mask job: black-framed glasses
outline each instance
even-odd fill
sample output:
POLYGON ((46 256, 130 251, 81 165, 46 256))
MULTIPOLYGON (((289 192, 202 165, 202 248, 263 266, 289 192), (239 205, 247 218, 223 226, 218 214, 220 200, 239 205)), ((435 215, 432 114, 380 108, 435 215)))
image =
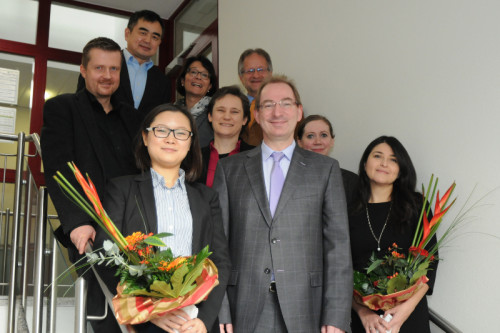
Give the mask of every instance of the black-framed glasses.
POLYGON ((210 74, 208 72, 204 72, 198 71, 199 70, 193 68, 189 68, 187 72, 189 74, 193 77, 197 77, 199 73, 201 77, 201 78, 205 80, 211 79, 210 78, 210 74))
POLYGON ((183 129, 172 129, 164 127, 149 127, 151 128, 146 128, 147 131, 153 131, 155 137, 160 138, 166 138, 171 134, 169 133, 173 133, 174 138, 178 139, 179 140, 184 141, 188 140, 192 135, 193 137, 193 132, 183 129))
POLYGON ((295 101, 291 100, 293 99, 286 98, 281 100, 277 102, 270 100, 262 101, 264 102, 259 105, 259 109, 266 111, 271 111, 275 109, 277 104, 278 105, 285 110, 287 110, 291 109, 294 105, 298 106, 300 104, 295 101))
POLYGON ((270 68, 259 67, 257 68, 251 68, 247 70, 243 70, 242 69, 241 74, 244 74, 251 75, 255 73, 262 74, 270 70, 268 69, 270 68))

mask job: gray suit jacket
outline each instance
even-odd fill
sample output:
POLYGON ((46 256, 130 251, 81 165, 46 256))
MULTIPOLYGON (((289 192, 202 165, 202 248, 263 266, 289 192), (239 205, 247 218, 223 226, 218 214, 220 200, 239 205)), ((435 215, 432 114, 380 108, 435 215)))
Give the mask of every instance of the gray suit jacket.
POLYGON ((271 278, 270 271, 274 270, 280 308, 289 332, 319 332, 321 325, 331 325, 345 330, 349 328, 352 293, 352 265, 345 198, 339 166, 336 160, 297 147, 294 152, 274 218, 271 217, 263 175, 261 151, 260 146, 252 150, 231 156, 219 161, 213 186, 219 194, 225 231, 228 236, 230 254, 233 266, 227 290, 231 317, 226 309, 221 310, 220 323, 232 322, 236 332, 253 332, 262 309, 271 278))

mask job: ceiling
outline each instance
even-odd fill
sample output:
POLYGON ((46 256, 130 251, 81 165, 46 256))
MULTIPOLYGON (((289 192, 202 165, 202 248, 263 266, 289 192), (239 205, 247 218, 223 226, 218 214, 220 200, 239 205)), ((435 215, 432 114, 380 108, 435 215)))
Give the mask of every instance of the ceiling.
MULTIPOLYGON (((148 9, 153 11, 157 13, 164 19, 168 19, 183 2, 183 0, 115 0, 78 0, 81 2, 88 3, 111 8, 118 9, 130 12, 133 12, 144 9, 148 9)), ((201 1, 199 0, 195 0, 192 2, 201 1)))

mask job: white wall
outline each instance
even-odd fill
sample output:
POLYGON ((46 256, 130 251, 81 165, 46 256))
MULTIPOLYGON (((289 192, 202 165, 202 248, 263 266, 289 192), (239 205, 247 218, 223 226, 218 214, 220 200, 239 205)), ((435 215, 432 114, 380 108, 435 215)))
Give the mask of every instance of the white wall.
MULTIPOLYGON (((457 183, 458 202, 447 221, 455 215, 474 186, 478 184, 477 197, 500 185, 498 171, 500 164, 500 22, 500 2, 493 0, 387 1, 291 0, 219 0, 219 50, 220 86, 237 83, 237 59, 245 48, 263 47, 271 54, 275 73, 283 73, 295 79, 307 113, 319 113, 327 116, 333 121, 337 138, 333 155, 346 168, 355 171, 362 152, 368 143, 377 136, 386 134, 398 137, 408 150, 417 169, 419 183, 427 182, 432 172, 440 176, 443 191, 454 179, 457 183)), ((500 205, 500 189, 482 202, 493 204, 474 212, 477 219, 459 232, 461 236, 453 240, 440 254, 444 259, 440 264, 434 295, 429 298, 431 307, 465 332, 497 332, 498 307, 496 302, 500 297, 497 279, 500 274, 500 261, 496 256, 500 251, 500 205)))

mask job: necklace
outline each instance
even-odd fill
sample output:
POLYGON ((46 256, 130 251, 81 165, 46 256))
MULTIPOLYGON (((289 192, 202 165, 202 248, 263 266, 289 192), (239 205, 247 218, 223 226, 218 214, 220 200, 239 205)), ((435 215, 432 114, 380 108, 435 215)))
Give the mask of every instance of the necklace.
POLYGON ((369 227, 372 234, 378 245, 377 250, 378 251, 380 251, 381 250, 380 245, 380 243, 383 233, 384 232, 386 227, 389 220, 390 215, 392 207, 392 200, 391 202, 388 214, 387 215, 386 220, 384 224, 380 234, 378 238, 376 236, 373 230, 370 219, 368 210, 368 206, 366 204, 366 214, 369 227))

